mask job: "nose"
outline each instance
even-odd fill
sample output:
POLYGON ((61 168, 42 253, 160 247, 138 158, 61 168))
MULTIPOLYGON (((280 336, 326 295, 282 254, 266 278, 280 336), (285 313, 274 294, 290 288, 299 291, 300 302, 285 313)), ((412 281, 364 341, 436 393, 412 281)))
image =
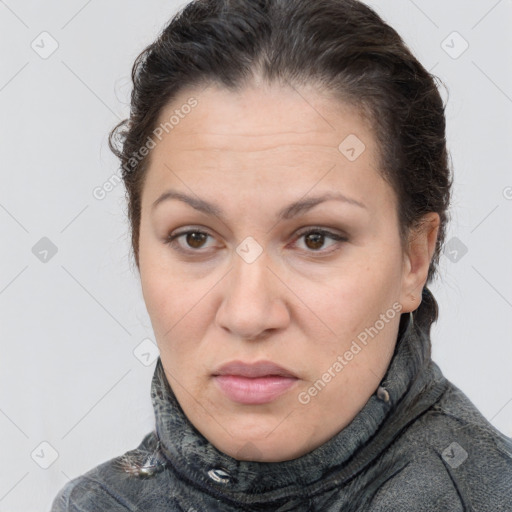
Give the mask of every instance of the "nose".
POLYGON ((285 328, 290 320, 286 296, 287 288, 277 275, 265 251, 256 260, 249 263, 237 254, 234 255, 233 268, 226 277, 222 291, 223 297, 216 315, 217 324, 222 328, 228 331, 235 337, 248 340, 256 340, 267 336, 270 332, 285 328))

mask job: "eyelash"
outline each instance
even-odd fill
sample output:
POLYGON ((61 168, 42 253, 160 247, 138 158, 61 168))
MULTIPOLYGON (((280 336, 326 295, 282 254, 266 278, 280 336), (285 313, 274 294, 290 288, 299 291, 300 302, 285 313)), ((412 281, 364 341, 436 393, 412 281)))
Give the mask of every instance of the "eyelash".
MULTIPOLYGON (((164 243, 172 247, 178 251, 187 254, 201 254, 201 249, 184 249, 177 244, 176 240, 181 237, 192 233, 204 235, 212 237, 209 233, 199 229, 191 229, 180 232, 170 235, 166 238, 164 243)), ((309 228, 298 233, 296 239, 297 240, 310 234, 319 234, 338 242, 347 242, 348 238, 346 237, 321 228, 309 228)), ((326 255, 331 253, 338 249, 335 249, 328 250, 306 250, 306 252, 313 254, 322 254, 326 255)))

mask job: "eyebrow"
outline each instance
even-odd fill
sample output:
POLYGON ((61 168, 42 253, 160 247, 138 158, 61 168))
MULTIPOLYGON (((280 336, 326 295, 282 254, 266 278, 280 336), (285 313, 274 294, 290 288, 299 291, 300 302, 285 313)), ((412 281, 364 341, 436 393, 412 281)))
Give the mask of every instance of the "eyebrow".
MULTIPOLYGON (((293 202, 278 212, 277 217, 278 220, 288 220, 308 211, 320 203, 330 200, 337 200, 363 209, 367 209, 366 205, 352 198, 346 196, 340 193, 327 192, 326 194, 311 197, 293 202)), ((196 197, 191 196, 184 193, 173 190, 168 190, 158 197, 154 202, 152 206, 152 212, 159 204, 173 199, 181 201, 189 205, 195 209, 205 214, 219 217, 221 220, 225 220, 224 213, 222 209, 217 205, 196 197)))

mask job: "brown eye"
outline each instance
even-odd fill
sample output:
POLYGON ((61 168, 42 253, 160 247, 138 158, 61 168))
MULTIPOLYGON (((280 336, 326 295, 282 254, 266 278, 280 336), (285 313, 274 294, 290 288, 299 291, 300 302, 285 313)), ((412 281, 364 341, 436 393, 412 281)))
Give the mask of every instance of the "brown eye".
POLYGON ((299 245, 303 245, 304 250, 311 253, 318 253, 318 255, 331 253, 332 252, 343 243, 348 241, 347 237, 319 228, 315 228, 300 232, 297 238, 303 242, 299 245))
POLYGON ((213 237, 207 233, 196 229, 193 229, 169 235, 164 242, 179 251, 190 254, 196 252, 198 254, 205 251, 200 249, 207 246, 208 239, 213 237))
POLYGON ((323 245, 325 241, 325 235, 321 233, 315 232, 313 232, 306 235, 305 236, 305 243, 308 248, 316 250, 321 248, 323 245))
POLYGON ((207 234, 201 232, 197 232, 191 231, 193 232, 188 232, 186 235, 186 241, 189 246, 193 248, 201 248, 208 236, 207 234))

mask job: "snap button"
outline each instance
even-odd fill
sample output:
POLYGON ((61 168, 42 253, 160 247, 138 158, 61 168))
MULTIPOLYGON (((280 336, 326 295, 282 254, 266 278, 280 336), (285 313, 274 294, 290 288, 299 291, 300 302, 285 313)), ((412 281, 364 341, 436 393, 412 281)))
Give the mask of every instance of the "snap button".
POLYGON ((226 484, 230 481, 230 477, 229 473, 228 473, 222 469, 218 468, 215 468, 208 471, 208 475, 210 478, 218 483, 226 484))
POLYGON ((377 390, 377 397, 381 400, 387 403, 388 401, 389 403, 390 397, 388 391, 383 387, 381 386, 379 386, 377 390))

